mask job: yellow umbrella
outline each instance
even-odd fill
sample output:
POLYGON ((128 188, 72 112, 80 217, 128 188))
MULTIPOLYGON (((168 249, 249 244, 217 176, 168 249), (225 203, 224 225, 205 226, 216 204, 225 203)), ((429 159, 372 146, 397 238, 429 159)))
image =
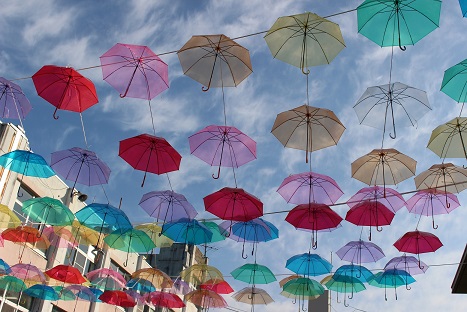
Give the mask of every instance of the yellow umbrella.
POLYGON ((205 264, 195 264, 180 272, 180 278, 186 282, 193 284, 195 286, 205 283, 209 281, 217 283, 225 280, 221 272, 216 268, 212 266, 205 264))
POLYGON ((467 117, 456 117, 450 121, 437 127, 433 130, 427 146, 427 148, 431 150, 441 158, 467 158, 467 117))
POLYGON ((160 270, 155 268, 145 268, 136 271, 131 275, 132 279, 138 280, 139 279, 143 279, 148 281, 152 283, 153 286, 157 289, 170 288, 174 285, 172 280, 167 274, 160 270))
POLYGON ((73 243, 85 244, 92 245, 97 245, 99 238, 100 233, 83 225, 78 221, 74 219, 72 225, 62 226, 54 226, 54 230, 57 235, 65 239, 70 240, 70 232, 72 236, 70 241, 73 243))
POLYGON ((21 221, 20 220, 14 212, 8 207, 4 205, 0 204, 0 228, 15 228, 21 225, 21 221))
POLYGON ((414 179, 417 190, 432 189, 436 189, 451 193, 458 193, 466 189, 467 189, 467 169, 460 166, 457 166, 451 163, 443 163, 441 164, 436 164, 432 166, 427 170, 417 175, 414 179))
POLYGON ((135 226, 135 229, 141 230, 147 234, 158 248, 170 247, 174 242, 174 241, 167 237, 163 235, 159 235, 162 233, 162 227, 157 225, 153 223, 148 223, 146 224, 142 224, 135 226))

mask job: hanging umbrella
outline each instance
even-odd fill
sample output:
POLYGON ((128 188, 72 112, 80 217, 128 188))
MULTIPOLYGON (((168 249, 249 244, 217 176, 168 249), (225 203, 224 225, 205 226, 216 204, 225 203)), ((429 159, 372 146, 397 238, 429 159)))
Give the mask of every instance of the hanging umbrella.
POLYGON ((76 247, 79 245, 72 233, 64 227, 59 227, 55 230, 53 226, 44 228, 42 233, 49 241, 51 246, 55 246, 57 248, 71 248, 76 247), (57 231, 58 233, 54 232, 57 231))
POLYGON ((360 282, 365 283, 374 278, 374 274, 364 266, 358 265, 351 263, 353 264, 347 265, 343 265, 336 269, 336 270, 333 275, 337 280, 339 276, 345 276, 355 278, 359 280, 360 282))
POLYGON ((22 256, 27 245, 29 245, 33 248, 46 249, 51 245, 48 239, 40 234, 40 233, 36 228, 29 226, 24 225, 14 228, 9 228, 5 230, 0 234, 3 239, 10 241, 17 244, 22 245, 22 249, 20 252, 18 261, 21 262, 22 256))
POLYGON ((117 290, 105 290, 99 297, 100 300, 105 303, 126 308, 133 307, 136 305, 134 298, 130 296, 130 295, 123 291, 117 290))
POLYGON ((309 278, 300 277, 291 280, 287 282, 283 285, 283 292, 293 296, 286 296, 289 298, 313 299, 318 296, 324 293, 324 288, 321 284, 314 280, 309 278))
POLYGON ((353 207, 364 201, 370 201, 374 202, 376 201, 382 204, 393 212, 395 213, 407 204, 401 194, 397 191, 391 188, 386 187, 384 188, 376 185, 374 186, 366 187, 361 189, 350 198, 346 202, 349 207, 353 207))
POLYGON ((320 203, 328 205, 334 204, 343 194, 342 191, 335 180, 329 176, 313 172, 305 172, 291 175, 283 180, 277 191, 288 203, 299 204, 306 204, 312 202, 320 203))
POLYGON ((211 125, 204 128, 192 135, 188 139, 191 153, 205 162, 212 166, 219 166, 217 176, 212 175, 212 178, 219 179, 221 167, 239 167, 255 159, 256 159, 256 142, 237 128, 230 126, 225 126, 211 125))
POLYGON ((279 281, 279 285, 281 288, 289 281, 294 279, 301 278, 302 276, 297 274, 293 274, 293 275, 288 276, 279 281))
POLYGON ((387 123, 392 120, 392 132, 389 137, 396 139, 396 123, 400 126, 412 126, 416 127, 420 118, 429 111, 431 110, 426 93, 426 92, 404 84, 396 82, 391 84, 369 87, 353 107, 357 114, 360 124, 363 124, 385 130, 391 126, 387 123))
POLYGON ((129 253, 147 253, 156 247, 154 243, 148 235, 143 231, 135 229, 119 229, 113 232, 112 232, 104 238, 104 242, 111 248, 123 251, 127 253, 126 259, 123 265, 126 266, 128 262, 129 253))
POLYGON ((429 189, 425 190, 420 190, 410 198, 407 202, 407 210, 411 213, 432 217, 432 225, 433 229, 437 229, 439 225, 435 225, 434 215, 445 214, 449 213, 456 208, 460 206, 460 204, 456 195, 435 189, 429 189))
POLYGON ((171 247, 174 242, 174 241, 167 237, 163 235, 161 235, 162 231, 162 227, 153 223, 146 223, 148 224, 144 224, 136 225, 134 228, 142 231, 146 233, 151 239, 154 243, 157 248, 171 247))
POLYGON ((145 296, 137 291, 133 289, 126 289, 125 292, 133 298, 138 306, 143 306, 148 305, 148 303, 145 296))
MULTIPOLYGON (((366 289, 363 283, 358 279, 350 276, 340 275, 332 275, 332 278, 324 284, 328 290, 336 291, 338 293, 351 293, 348 299, 352 299, 354 293, 362 291, 366 289)), ((346 302, 346 298, 344 296, 344 305, 347 306, 346 302)), ((338 303, 339 301, 337 296, 338 303)))
POLYGON ((46 275, 54 279, 65 283, 74 284, 82 284, 88 281, 82 276, 80 271, 76 268, 72 266, 66 265, 58 265, 44 272, 46 275))
POLYGON ((60 175, 67 180, 73 181, 74 183, 72 188, 73 190, 77 182, 78 183, 89 186, 107 184, 108 182, 111 171, 109 167, 101 160, 97 156, 94 152, 77 147, 75 147, 70 149, 58 151, 51 154, 51 167, 60 175))
POLYGON ((212 291, 205 289, 195 290, 190 292, 185 295, 184 299, 189 302, 193 303, 193 304, 202 308, 208 309, 213 308, 224 308, 228 306, 226 301, 222 297, 222 296, 212 291))
POLYGON ((273 57, 300 68, 306 74, 306 68, 330 63, 345 46, 344 40, 338 25, 313 13, 307 12, 301 14, 279 17, 264 37, 273 56, 273 57))
POLYGON ((422 253, 434 252, 444 245, 442 243, 438 237, 433 234, 426 232, 416 230, 407 232, 401 237, 393 244, 398 250, 402 252, 406 252, 418 255, 419 267, 422 269, 419 255, 422 253))
POLYGON ((439 126, 433 130, 430 138, 427 147, 442 159, 447 158, 467 158, 467 150, 466 146, 467 142, 467 117, 456 117, 448 122, 439 126))
POLYGON ((122 98, 125 97, 145 99, 150 100, 169 87, 168 72, 168 67, 148 46, 117 43, 100 57, 101 66, 104 80, 117 90, 122 98))
POLYGON ((30 111, 32 107, 29 101, 26 96, 23 92, 20 86, 0 76, 0 117, 5 118, 11 118, 16 119, 23 120, 30 111))
POLYGON ((235 291, 233 289, 225 280, 220 281, 218 280, 209 280, 199 285, 201 290, 202 289, 207 289, 215 292, 219 294, 229 294, 235 291))
POLYGON ((266 305, 270 303, 274 302, 271 296, 263 289, 252 286, 250 287, 246 287, 237 292, 232 296, 237 302, 241 302, 246 303, 252 305, 266 305))
POLYGON ((382 231, 382 226, 390 225, 395 215, 395 213, 389 209, 389 208, 377 201, 370 200, 366 200, 359 203, 350 208, 347 212, 345 219, 351 223, 360 226, 369 226, 370 228, 369 240, 371 241, 371 227, 374 226, 376 227, 377 231, 382 231))
POLYGON ((183 280, 179 277, 178 277, 173 281, 173 285, 172 287, 169 291, 180 295, 184 295, 194 289, 191 284, 183 280))
POLYGON ((9 265, 2 259, 0 259, 0 275, 6 275, 10 273, 11 271, 11 269, 9 265))
POLYGON ((184 74, 205 86, 201 89, 206 92, 211 87, 235 87, 252 73, 252 67, 248 50, 223 34, 216 35, 201 35, 193 36, 177 53, 184 74))
POLYGON ((270 269, 266 266, 255 263, 247 263, 233 270, 231 274, 234 279, 242 281, 252 285, 261 284, 267 284, 276 281, 276 278, 270 269))
POLYGON ((405 45, 413 45, 439 26, 439 22, 441 6, 441 0, 366 0, 357 7, 358 27, 358 32, 382 47, 389 46, 399 46, 402 50, 406 50, 405 45))
POLYGON ((147 172, 158 174, 158 175, 169 172, 179 170, 179 168, 182 156, 163 138, 147 134, 142 134, 137 136, 121 140, 119 146, 119 156, 134 168, 145 172, 142 184, 143 187, 146 176, 147 172))
POLYGON ((205 264, 195 264, 180 272, 180 278, 184 281, 193 285, 196 286, 203 284, 207 282, 216 283, 224 281, 223 274, 216 268, 212 266, 205 264))
POLYGON ((148 303, 156 307, 167 308, 169 309, 182 308, 186 306, 184 302, 180 299, 180 297, 175 294, 168 292, 155 291, 149 293, 145 295, 145 297, 148 303))
POLYGON ((327 109, 304 105, 278 114, 271 131, 274 136, 286 147, 302 150, 306 151, 306 162, 308 162, 308 152, 312 152, 317 150, 336 145, 344 131, 345 128, 335 114, 327 109))
POLYGON ((118 230, 131 229, 132 227, 131 222, 123 211, 109 204, 93 203, 86 206, 75 213, 77 220, 83 225, 89 228, 104 234, 109 234, 114 231, 118 230))
POLYGON ((145 293, 149 293, 155 291, 156 289, 152 283, 144 279, 137 278, 139 279, 133 279, 129 280, 126 284, 126 288, 135 292, 145 293))
POLYGON ((224 220, 243 221, 247 221, 263 216, 263 204, 260 199, 240 188, 236 188, 224 187, 218 191, 204 197, 203 199, 206 211, 207 211, 219 217, 224 220))
POLYGON ((220 227, 220 225, 213 221, 201 221, 201 224, 208 228, 213 234, 210 243, 213 243, 225 240, 228 235, 228 234, 224 229, 220 227))
POLYGON ((28 287, 21 279, 14 276, 6 275, 2 276, 0 276, 0 289, 2 289, 6 291, 9 291, 19 293, 28 288, 28 287))
POLYGON ((94 286, 100 289, 105 290, 115 290, 126 287, 126 281, 124 277, 120 273, 107 268, 99 268, 101 269, 96 269, 89 272, 85 274, 87 278, 91 283, 94 286))
POLYGON ((23 294, 27 295, 31 297, 38 298, 44 300, 55 301, 59 300, 59 295, 55 290, 53 287, 45 285, 46 284, 37 284, 30 287, 23 291, 23 294))
POLYGON ((57 235, 64 239, 69 241, 73 245, 80 244, 97 246, 99 242, 100 233, 82 224, 78 220, 73 220, 72 224, 67 226, 54 226, 53 229, 56 235, 57 235))
POLYGON ((463 16, 463 17, 467 17, 467 0, 459 0, 459 2, 463 16))
POLYGON ((336 253, 340 259, 351 262, 351 263, 360 265, 362 263, 376 262, 377 261, 385 256, 381 248, 375 244, 370 242, 365 241, 361 240, 355 241, 351 241, 339 249, 336 253))
POLYGON ((51 167, 47 163, 42 156, 29 151, 23 150, 14 150, 14 151, 4 154, 0 158, 0 166, 4 167, 5 169, 13 171, 23 175, 23 176, 27 176, 43 178, 48 178, 55 175, 55 173, 51 167))
POLYGON ((37 72, 32 77, 32 79, 38 95, 54 106, 56 107, 53 118, 58 119, 56 113, 58 109, 61 109, 80 113, 92 106, 98 103, 98 99, 95 87, 91 80, 83 76, 74 69, 70 67, 62 67, 51 65, 45 65, 37 72))
POLYGON ((75 301, 77 298, 74 293, 63 286, 51 286, 55 291, 58 294, 59 298, 58 300, 67 301, 75 301))
POLYGON ((14 228, 20 226, 21 226, 21 222, 17 215, 8 207, 2 204, 0 204, 0 227, 1 229, 10 228, 14 228))
POLYGON ((132 279, 137 281, 141 280, 145 280, 149 282, 157 289, 169 288, 173 286, 173 282, 169 276, 161 270, 154 268, 143 268, 145 269, 140 269, 134 272, 131 276, 132 279))
POLYGON ((60 226, 71 225, 75 217, 72 211, 60 201, 60 200, 48 197, 42 197, 38 198, 32 198, 24 201, 21 209, 23 213, 31 220, 35 222, 42 223, 49 225, 60 226))
POLYGON ((324 274, 331 272, 332 264, 320 256, 316 254, 312 254, 309 252, 307 253, 299 254, 292 257, 287 260, 286 264, 286 268, 298 274, 306 276, 316 276, 324 274))
POLYGON ((419 264, 419 260, 413 256, 407 256, 406 254, 393 258, 385 265, 384 270, 394 269, 401 270, 405 271, 411 275, 424 274, 428 268, 428 265, 422 261, 420 261, 420 267, 419 264))
POLYGON ((434 164, 427 170, 419 174, 415 178, 415 185, 417 190, 432 189, 437 189, 441 190, 445 192, 454 193, 458 193, 462 191, 467 188, 467 169, 455 165, 451 163, 434 164))
POLYGON ((197 245, 203 244, 210 243, 212 238, 213 234, 208 228, 199 222, 195 219, 182 218, 172 222, 168 222, 163 225, 162 230, 163 235, 167 236, 175 242, 197 245))
POLYGON ((183 195, 170 190, 164 191, 153 191, 143 195, 139 203, 140 207, 147 212, 149 216, 164 222, 170 222, 182 218, 188 218, 193 219, 198 214, 196 210, 183 195))
POLYGON ((397 295, 396 288, 405 285, 407 290, 411 290, 408 285, 416 281, 410 274, 403 270, 393 269, 389 269, 382 272, 377 273, 373 279, 369 281, 370 285, 382 288, 385 288, 385 300, 387 300, 386 291, 387 287, 393 287, 395 291, 395 296, 397 301, 397 295))
POLYGON ((34 266, 36 265, 19 263, 11 266, 11 271, 10 276, 16 277, 20 279, 29 286, 31 286, 30 284, 42 283, 42 284, 46 282, 46 278, 42 271, 38 267, 34 266))
MULTIPOLYGON (((467 71, 467 58, 459 63, 447 69, 444 73, 443 79, 440 90, 459 103, 463 103, 467 102, 467 88, 466 90, 467 79, 466 75, 467 71)), ((467 11, 467 2, 464 0, 460 0, 466 3, 463 3, 465 9, 464 18, 467 11)))
POLYGON ((74 310, 72 311, 76 311, 77 304, 79 300, 91 302, 97 302, 97 298, 95 294, 87 287, 80 285, 79 285, 73 284, 75 285, 70 285, 64 288, 64 290, 65 290, 72 293, 75 297, 75 301, 74 310))

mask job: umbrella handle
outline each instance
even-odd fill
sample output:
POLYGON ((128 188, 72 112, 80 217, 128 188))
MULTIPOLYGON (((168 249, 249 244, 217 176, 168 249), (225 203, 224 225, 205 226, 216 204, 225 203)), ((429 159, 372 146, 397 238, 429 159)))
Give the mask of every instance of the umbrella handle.
POLYGON ((243 259, 247 259, 248 257, 249 256, 245 254, 244 251, 244 246, 243 244, 242 253, 242 257, 243 259))
POLYGON ((59 116, 55 114, 57 114, 58 107, 56 107, 54 113, 53 114, 53 118, 56 120, 60 119, 59 118, 59 116))
POLYGON ((212 174, 212 178, 215 179, 219 179, 220 175, 220 171, 221 169, 219 165, 217 176, 217 177, 213 175, 215 174, 212 174))
POLYGON ((312 244, 312 249, 315 250, 318 248, 318 244, 317 241, 314 241, 312 244))
POLYGON ((382 232, 383 231, 383 227, 382 226, 378 227, 377 225, 376 229, 378 232, 382 232))

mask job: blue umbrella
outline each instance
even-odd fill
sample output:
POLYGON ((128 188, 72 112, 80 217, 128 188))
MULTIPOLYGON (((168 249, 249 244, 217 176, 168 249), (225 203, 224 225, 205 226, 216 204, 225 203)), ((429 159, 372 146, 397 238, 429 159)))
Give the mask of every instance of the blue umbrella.
POLYGON ((397 295, 396 288, 400 286, 405 285, 407 290, 412 289, 407 285, 416 281, 410 274, 403 270, 395 269, 389 269, 382 272, 376 274, 373 279, 369 280, 369 284, 376 287, 385 288, 385 300, 387 301, 386 291, 387 287, 393 287, 395 291, 395 296, 397 301, 397 295))
POLYGON ((0 275, 6 275, 10 273, 11 271, 10 266, 2 259, 0 259, 0 275))
POLYGON ((213 233, 205 226, 196 220, 195 219, 181 218, 181 219, 170 222, 165 223, 162 228, 162 234, 168 237, 176 242, 196 245, 210 243, 212 239, 213 233))
POLYGON ((126 287, 133 290, 141 292, 149 293, 150 292, 156 291, 156 289, 153 284, 149 281, 144 279, 138 279, 140 278, 136 279, 131 279, 131 280, 127 282, 126 287))
POLYGON ((292 257, 287 260, 286 267, 290 270, 298 274, 309 276, 316 276, 329 273, 331 272, 332 264, 318 255, 316 254, 312 254, 308 252, 308 253, 299 254, 292 257))
POLYGON ((43 157, 39 155, 29 151, 23 150, 16 150, 0 156, 0 165, 6 169, 19 173, 25 176, 37 177, 42 178, 48 178, 55 175, 55 173, 51 167, 47 163, 43 157))
MULTIPOLYGON (((94 294, 96 299, 93 301, 98 303, 102 302, 99 298, 100 295, 103 294, 103 291, 97 288, 91 287, 89 287, 89 290, 94 294)), ((88 300, 88 296, 80 293, 78 293, 77 296, 82 299, 84 300, 88 300)))
POLYGON ((55 301, 59 300, 59 294, 50 286, 49 286, 42 284, 37 284, 30 287, 23 291, 23 294, 25 294, 31 297, 40 298, 38 299, 46 300, 55 301))
POLYGON ((467 0, 459 0, 460 5, 462 12, 463 16, 466 17, 467 17, 467 0))
POLYGON ((334 276, 347 276, 355 278, 359 280, 360 282, 364 283, 374 278, 374 274, 365 267, 360 265, 351 264, 349 265, 343 265, 341 266, 335 271, 334 276))
POLYGON ((131 222, 127 216, 123 211, 108 204, 93 203, 88 205, 77 212, 75 214, 76 217, 81 224, 87 227, 105 234, 109 234, 114 231, 119 230, 124 230, 132 228, 131 222))

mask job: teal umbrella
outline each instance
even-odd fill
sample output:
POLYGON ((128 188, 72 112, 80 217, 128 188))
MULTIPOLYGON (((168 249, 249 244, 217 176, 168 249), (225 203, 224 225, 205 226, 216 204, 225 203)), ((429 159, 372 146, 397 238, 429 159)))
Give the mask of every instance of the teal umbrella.
POLYGON ((405 45, 413 45, 431 32, 439 26, 439 22, 441 5, 441 0, 366 0, 357 8, 358 26, 358 32, 382 47, 391 46, 399 46, 402 50, 406 50, 405 45))
POLYGON ((27 288, 26 284, 20 279, 14 276, 5 275, 0 277, 0 289, 3 289, 2 299, 1 300, 0 307, 0 311, 3 311, 3 307, 5 300, 6 295, 8 290, 9 291, 19 293, 20 293, 27 288))
POLYGON ((212 237, 209 242, 210 243, 218 242, 224 240, 225 240, 229 233, 222 229, 221 229, 217 223, 212 221, 202 221, 201 224, 203 225, 207 228, 212 232, 212 237))
MULTIPOLYGON (((351 293, 348 299, 352 299, 354 293, 362 291, 366 289, 366 288, 360 280, 356 278, 351 276, 339 275, 334 274, 326 283, 325 281, 325 286, 330 290, 335 291, 338 293, 351 293)), ((347 307, 346 300, 344 296, 344 305, 347 307)))
POLYGON ((0 156, 0 165, 6 169, 16 172, 25 176, 37 177, 42 178, 48 178, 55 175, 55 173, 51 167, 47 163, 42 156, 29 151, 23 150, 16 150, 0 156))
POLYGON ((37 284, 30 287, 23 291, 23 294, 25 294, 31 297, 38 298, 44 300, 56 301, 59 300, 59 295, 55 290, 55 289, 50 286, 49 286, 42 284, 37 284))
POLYGON ((304 307, 306 301, 313 300, 317 298, 325 292, 324 287, 318 282, 312 279, 308 278, 301 277, 299 278, 293 279, 284 284, 281 294, 286 297, 296 300, 298 299, 299 305, 302 304, 302 310, 306 312, 305 305, 304 307))
POLYGON ((459 103, 463 103, 467 102, 467 58, 461 62, 447 69, 444 74, 442 84, 440 90, 459 103))
POLYGON ((111 233, 104 238, 104 242, 110 247, 116 249, 127 252, 127 256, 126 261, 123 263, 126 267, 128 260, 128 253, 146 253, 150 251, 156 247, 154 243, 148 235, 144 231, 135 229, 125 229, 123 230, 117 230, 111 233))
POLYGON ((76 296, 72 291, 68 289, 63 286, 52 286, 53 289, 57 292, 59 296, 59 300, 68 301, 72 301, 76 300, 76 296))
POLYGON ((255 264, 246 264, 232 271, 231 274, 235 279, 254 285, 259 284, 267 284, 276 281, 276 279, 274 275, 270 269, 263 265, 258 264, 254 263, 255 264))
POLYGON ((22 212, 29 217, 29 219, 35 222, 45 223, 45 224, 57 226, 62 226, 71 225, 75 217, 71 210, 67 207, 60 201, 56 199, 48 197, 43 197, 41 198, 34 198, 24 201, 22 208, 22 212))
POLYGON ((396 288, 405 285, 406 289, 410 291, 410 287, 408 285, 416 281, 410 274, 403 270, 395 269, 389 269, 382 272, 375 274, 374 278, 369 281, 369 284, 373 286, 385 289, 385 300, 387 301, 386 289, 389 287, 393 287, 395 291, 395 296, 397 301, 397 295, 396 288))

